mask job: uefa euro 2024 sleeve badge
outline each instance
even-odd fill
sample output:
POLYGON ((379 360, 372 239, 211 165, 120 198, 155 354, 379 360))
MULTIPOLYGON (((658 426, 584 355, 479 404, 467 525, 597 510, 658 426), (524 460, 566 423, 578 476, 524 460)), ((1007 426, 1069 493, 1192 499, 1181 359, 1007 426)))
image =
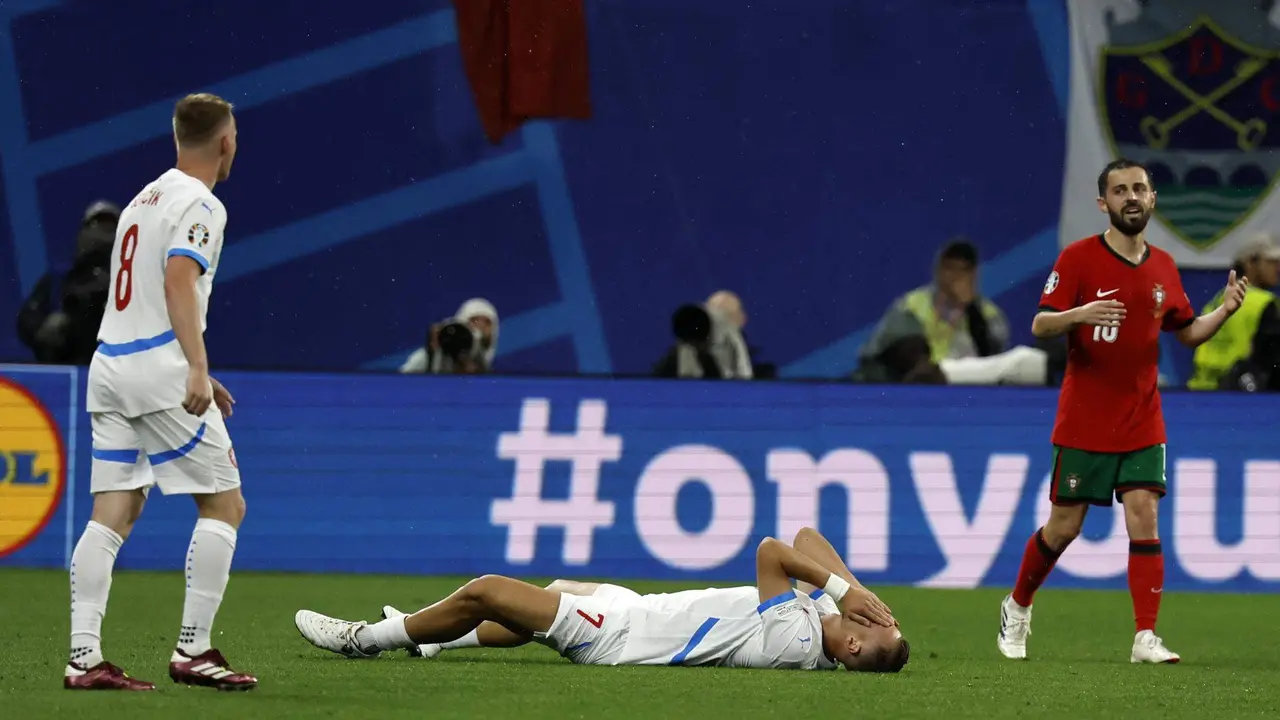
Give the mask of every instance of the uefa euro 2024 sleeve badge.
POLYGON ((210 236, 208 228, 204 224, 197 223, 192 225, 188 232, 188 239, 191 244, 202 248, 207 245, 210 236))

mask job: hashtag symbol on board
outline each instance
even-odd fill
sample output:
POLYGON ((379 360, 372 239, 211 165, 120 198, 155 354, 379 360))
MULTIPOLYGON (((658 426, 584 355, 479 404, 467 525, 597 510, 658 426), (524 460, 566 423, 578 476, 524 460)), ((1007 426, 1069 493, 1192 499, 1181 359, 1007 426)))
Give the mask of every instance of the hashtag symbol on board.
POLYGON ((614 503, 598 498, 600 473, 604 462, 615 462, 620 459, 622 450, 621 436, 605 434, 607 407, 603 400, 584 400, 579 403, 576 428, 573 433, 549 434, 550 404, 547 399, 534 398, 523 401, 519 431, 502 433, 498 439, 497 456, 504 460, 515 460, 515 470, 512 497, 493 500, 491 507, 491 523, 507 527, 506 561, 512 564, 528 564, 534 559, 537 531, 541 528, 561 528, 565 532, 561 558, 566 565, 586 565, 590 560, 594 530, 612 526, 615 515, 614 503), (568 499, 543 499, 544 470, 548 461, 569 461, 571 469, 568 499))

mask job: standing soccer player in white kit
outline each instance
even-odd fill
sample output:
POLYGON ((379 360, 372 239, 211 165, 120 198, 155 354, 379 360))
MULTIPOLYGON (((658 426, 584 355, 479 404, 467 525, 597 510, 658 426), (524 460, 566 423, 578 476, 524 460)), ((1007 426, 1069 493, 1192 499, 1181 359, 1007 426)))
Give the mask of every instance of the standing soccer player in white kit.
POLYGON ((117 553, 138 518, 152 484, 166 494, 190 494, 199 514, 190 542, 185 565, 186 592, 181 630, 168 669, 174 682, 233 690, 254 688, 257 678, 231 670, 222 654, 210 645, 211 628, 227 584, 239 526, 245 513, 238 467, 224 421, 234 400, 210 374, 203 336, 210 293, 222 250, 227 211, 211 191, 216 183, 228 179, 237 146, 237 132, 231 104, 211 94, 194 94, 176 103, 173 124, 178 163, 139 193, 120 217, 111 266, 111 294, 99 333, 99 347, 89 366, 87 397, 93 436, 91 487, 94 501, 91 518, 71 557, 71 645, 63 682, 67 689, 153 690, 154 684, 130 677, 102 656, 101 633, 117 553))

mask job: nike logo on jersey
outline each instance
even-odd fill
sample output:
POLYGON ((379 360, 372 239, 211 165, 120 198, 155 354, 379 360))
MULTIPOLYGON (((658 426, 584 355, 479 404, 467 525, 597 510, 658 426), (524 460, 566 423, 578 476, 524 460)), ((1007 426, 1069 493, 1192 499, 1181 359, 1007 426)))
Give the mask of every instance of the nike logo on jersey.
POLYGON ((1118 292, 1118 289, 1115 289, 1105 292, 1098 290, 1097 295, 1098 298, 1103 298, 1118 292))

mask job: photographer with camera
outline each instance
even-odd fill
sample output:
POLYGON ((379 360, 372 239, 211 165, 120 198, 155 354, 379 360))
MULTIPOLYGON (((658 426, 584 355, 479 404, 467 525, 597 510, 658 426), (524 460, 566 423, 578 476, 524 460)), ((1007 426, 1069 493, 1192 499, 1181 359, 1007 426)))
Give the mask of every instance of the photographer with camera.
POLYGON ((738 315, 741 315, 740 303, 730 307, 729 301, 736 301, 736 297, 724 292, 715 294, 705 305, 682 305, 672 317, 672 327, 677 343, 658 363, 654 369, 654 376, 669 378, 752 379, 753 371, 751 359, 740 329, 740 320, 732 311, 736 306, 738 315))
POLYGON ((400 368, 400 373, 463 374, 482 374, 491 372, 498 341, 499 320, 496 308, 484 298, 472 298, 464 303, 454 316, 432 324, 428 330, 423 347, 413 353, 400 368))

